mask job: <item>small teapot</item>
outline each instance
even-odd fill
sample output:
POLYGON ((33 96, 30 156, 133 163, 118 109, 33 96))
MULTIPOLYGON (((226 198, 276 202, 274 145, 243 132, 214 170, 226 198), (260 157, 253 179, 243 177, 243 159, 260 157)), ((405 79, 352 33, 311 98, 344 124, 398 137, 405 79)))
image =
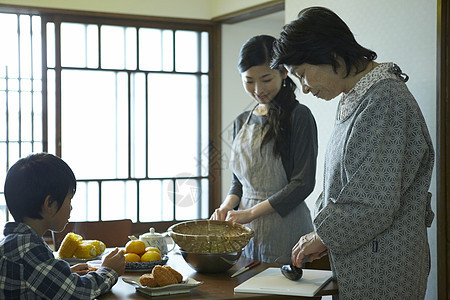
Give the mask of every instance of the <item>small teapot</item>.
POLYGON ((162 234, 156 233, 154 228, 152 227, 149 232, 143 234, 139 236, 139 239, 143 241, 146 245, 148 247, 153 247, 157 248, 161 251, 161 255, 163 256, 174 249, 176 245, 174 241, 172 240, 173 247, 169 250, 168 251, 168 246, 166 238, 167 237, 171 239, 167 234, 167 233, 162 234))

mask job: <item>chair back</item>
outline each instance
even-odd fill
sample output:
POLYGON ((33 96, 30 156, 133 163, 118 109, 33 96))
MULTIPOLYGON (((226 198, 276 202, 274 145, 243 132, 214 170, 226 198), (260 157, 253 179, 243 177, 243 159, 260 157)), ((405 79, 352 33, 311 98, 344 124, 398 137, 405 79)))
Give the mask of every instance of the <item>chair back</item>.
POLYGON ((132 221, 129 219, 122 219, 124 220, 100 221, 72 222, 68 223, 63 231, 59 232, 52 232, 53 244, 56 252, 59 248, 62 241, 68 232, 73 232, 82 236, 86 240, 91 240, 93 239, 102 241, 108 247, 124 247, 129 240, 128 236, 132 235, 132 221))

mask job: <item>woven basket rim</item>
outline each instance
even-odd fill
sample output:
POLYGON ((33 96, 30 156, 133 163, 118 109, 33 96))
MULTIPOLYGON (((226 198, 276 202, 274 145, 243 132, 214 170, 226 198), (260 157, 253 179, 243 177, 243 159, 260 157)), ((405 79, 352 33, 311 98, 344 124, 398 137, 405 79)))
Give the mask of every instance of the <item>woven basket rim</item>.
POLYGON ((191 220, 173 224, 167 231, 169 235, 180 248, 192 253, 226 253, 235 252, 243 249, 254 235, 254 230, 241 224, 227 221, 209 220, 191 220), (187 232, 186 233, 178 232, 178 230, 187 232))
POLYGON ((180 247, 180 252, 190 253, 190 254, 207 255, 221 255, 232 254, 240 252, 242 253, 243 249, 243 248, 240 249, 235 251, 227 252, 216 252, 218 253, 210 252, 194 252, 185 250, 181 248, 180 247))
POLYGON ((209 239, 213 238, 220 239, 228 239, 239 238, 245 236, 253 236, 255 232, 251 229, 239 223, 226 221, 210 220, 194 220, 192 221, 186 221, 175 224, 169 227, 167 231, 170 235, 174 235, 186 237, 190 237, 198 239, 204 237, 209 239), (242 229, 245 232, 239 232, 238 235, 234 236, 215 235, 193 234, 180 233, 173 230, 177 227, 188 226, 185 224, 196 224, 198 223, 206 223, 227 224, 232 226, 230 227, 242 229))

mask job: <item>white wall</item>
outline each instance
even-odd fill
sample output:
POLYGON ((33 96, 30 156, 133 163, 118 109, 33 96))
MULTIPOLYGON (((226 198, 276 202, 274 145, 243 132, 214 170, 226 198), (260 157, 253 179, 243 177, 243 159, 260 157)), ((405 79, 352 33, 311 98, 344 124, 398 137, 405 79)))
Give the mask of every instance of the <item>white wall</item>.
MULTIPOLYGON (((342 17, 354 34, 360 44, 377 52, 378 56, 377 62, 396 62, 410 78, 407 84, 412 93, 416 97, 427 123, 436 148, 436 26, 437 4, 436 0, 380 0, 376 1, 366 0, 340 0, 336 1, 316 0, 285 0, 285 23, 290 23, 302 8, 319 5, 329 7, 342 17)), ((278 36, 282 24, 269 22, 262 18, 223 27, 223 44, 222 113, 224 163, 223 168, 223 197, 227 193, 230 183, 230 173, 227 165, 230 147, 232 121, 237 114, 254 103, 243 91, 236 65, 239 49, 243 42, 252 35, 264 33, 278 36)), ((311 207, 322 188, 324 150, 332 129, 338 100, 327 102, 319 100, 309 95, 298 94, 298 99, 312 110, 318 124, 319 136, 319 151, 316 187, 306 203, 311 207)), ((429 279, 426 299, 437 299, 436 220, 428 231, 432 257, 432 267, 429 279)), ((436 196, 436 168, 431 183, 430 191, 436 196)), ((432 198, 433 209, 436 213, 436 197, 432 198)))

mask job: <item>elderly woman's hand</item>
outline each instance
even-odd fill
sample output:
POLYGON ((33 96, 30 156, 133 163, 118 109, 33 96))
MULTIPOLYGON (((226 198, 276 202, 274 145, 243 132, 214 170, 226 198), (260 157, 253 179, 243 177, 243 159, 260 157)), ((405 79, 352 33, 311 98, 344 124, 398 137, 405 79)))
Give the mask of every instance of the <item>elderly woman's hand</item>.
POLYGON ((292 254, 292 261, 294 265, 301 268, 306 256, 307 261, 311 261, 322 258, 323 256, 327 255, 327 249, 320 239, 315 231, 301 237, 297 244, 293 247, 292 254))

